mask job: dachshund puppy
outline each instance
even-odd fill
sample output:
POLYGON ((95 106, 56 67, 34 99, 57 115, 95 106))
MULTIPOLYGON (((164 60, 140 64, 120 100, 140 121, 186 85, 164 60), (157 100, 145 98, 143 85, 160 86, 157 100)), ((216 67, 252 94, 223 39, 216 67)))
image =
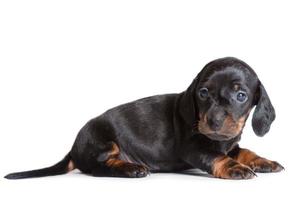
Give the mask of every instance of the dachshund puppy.
POLYGON ((230 57, 226 57, 209 62, 193 81, 186 91, 178 94, 170 94, 148 97, 110 109, 101 115, 89 121, 79 132, 72 148, 65 158, 51 167, 29 171, 9 174, 4 178, 11 179, 16 179, 64 174, 78 168, 83 173, 96 176, 131 177, 145 177, 151 172, 176 172, 193 168, 198 168, 218 178, 229 179, 249 179, 254 177, 256 172, 280 172, 283 168, 279 163, 264 158, 247 149, 240 148, 238 144, 246 121, 252 108, 256 107, 252 117, 252 126, 256 135, 263 136, 269 131, 271 124, 275 118, 275 111, 264 87, 253 70, 243 61, 230 57))

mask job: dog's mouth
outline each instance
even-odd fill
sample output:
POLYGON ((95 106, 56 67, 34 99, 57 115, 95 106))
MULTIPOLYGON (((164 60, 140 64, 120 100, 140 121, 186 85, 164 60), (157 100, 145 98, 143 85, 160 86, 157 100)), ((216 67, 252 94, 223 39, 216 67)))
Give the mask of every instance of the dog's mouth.
POLYGON ((202 134, 212 140, 222 141, 229 140, 237 136, 241 133, 243 128, 245 124, 246 117, 244 116, 239 119, 236 121, 230 116, 226 117, 220 130, 212 130, 209 126, 207 122, 207 117, 205 114, 202 118, 200 115, 200 119, 199 122, 198 120, 197 129, 201 135, 202 134))

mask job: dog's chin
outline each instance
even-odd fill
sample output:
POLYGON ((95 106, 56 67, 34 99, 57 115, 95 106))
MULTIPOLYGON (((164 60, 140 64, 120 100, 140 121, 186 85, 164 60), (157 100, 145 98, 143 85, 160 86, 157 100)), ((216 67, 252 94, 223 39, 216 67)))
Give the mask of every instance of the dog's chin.
POLYGON ((202 134, 212 140, 219 141, 227 141, 235 137, 235 136, 221 134, 217 133, 213 133, 205 134, 202 133, 202 134))

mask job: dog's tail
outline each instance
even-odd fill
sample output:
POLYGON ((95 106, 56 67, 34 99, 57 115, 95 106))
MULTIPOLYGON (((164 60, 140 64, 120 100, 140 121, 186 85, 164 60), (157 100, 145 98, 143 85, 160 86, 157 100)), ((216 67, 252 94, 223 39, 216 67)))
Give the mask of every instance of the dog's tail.
POLYGON ((10 179, 18 179, 29 178, 40 177, 57 175, 64 174, 74 169, 75 169, 75 167, 73 162, 71 159, 70 153, 68 153, 61 161, 54 165, 50 167, 34 170, 21 172, 13 173, 7 175, 3 178, 10 179))

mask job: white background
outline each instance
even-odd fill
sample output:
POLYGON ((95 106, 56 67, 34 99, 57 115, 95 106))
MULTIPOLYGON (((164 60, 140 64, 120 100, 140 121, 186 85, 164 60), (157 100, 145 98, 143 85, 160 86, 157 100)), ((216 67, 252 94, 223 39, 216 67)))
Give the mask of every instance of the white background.
POLYGON ((1 161, 0 199, 107 199, 210 199, 223 198, 238 199, 300 198, 296 190, 299 186, 299 105, 299 76, 297 71, 299 67, 300 27, 299 29, 300 9, 296 1, 213 1, 154 1, 74 1, 17 1, 12 0, 0 2, 0 151, 1 161), (107 109, 132 100, 157 94, 180 92, 186 89, 196 75, 207 62, 223 56, 235 56, 245 61, 256 71, 267 90, 277 112, 277 118, 269 134, 262 138, 255 137, 248 120, 240 145, 268 158, 279 161, 287 170, 277 174, 259 174, 256 179, 244 181, 229 181, 194 175, 166 174, 153 174, 149 177, 141 179, 95 178, 75 172, 66 175, 17 181, 9 181, 2 178, 6 173, 31 169, 52 165, 61 159, 70 149, 78 131, 89 119, 102 113, 107 109))

